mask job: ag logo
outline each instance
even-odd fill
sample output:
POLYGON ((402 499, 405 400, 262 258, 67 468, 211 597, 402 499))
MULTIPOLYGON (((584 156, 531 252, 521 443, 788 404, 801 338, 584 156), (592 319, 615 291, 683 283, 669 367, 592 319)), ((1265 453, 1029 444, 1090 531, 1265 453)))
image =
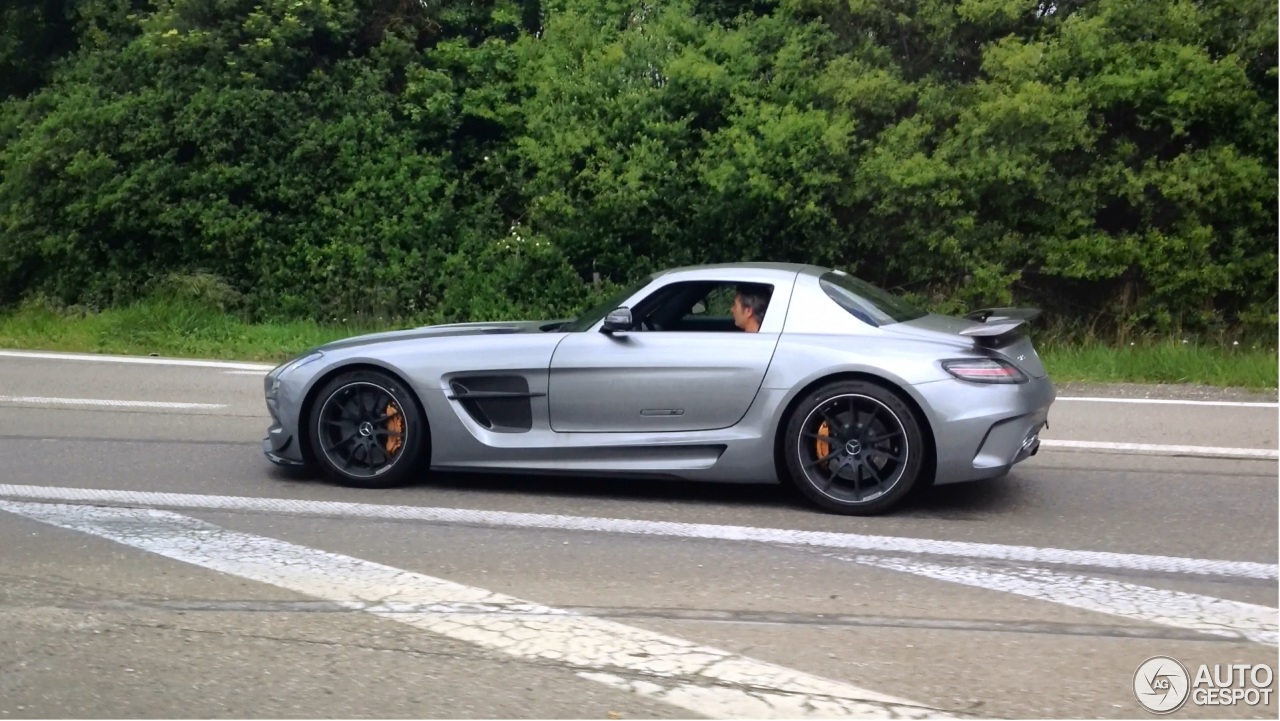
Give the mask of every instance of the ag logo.
POLYGON ((1140 704, 1149 711, 1156 714, 1169 714, 1181 708, 1185 703, 1189 695, 1190 676, 1186 669, 1179 661, 1167 656, 1156 656, 1146 660, 1138 667, 1133 680, 1133 689, 1136 697, 1140 704))

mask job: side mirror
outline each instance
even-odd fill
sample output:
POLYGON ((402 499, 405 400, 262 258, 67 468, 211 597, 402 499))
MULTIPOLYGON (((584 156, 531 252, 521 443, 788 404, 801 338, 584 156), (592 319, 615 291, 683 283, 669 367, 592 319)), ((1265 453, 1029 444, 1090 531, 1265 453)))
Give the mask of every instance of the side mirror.
POLYGON ((633 329, 633 320, 631 312, 628 308, 619 308, 610 312, 604 320, 601 331, 605 333, 625 332, 633 329))

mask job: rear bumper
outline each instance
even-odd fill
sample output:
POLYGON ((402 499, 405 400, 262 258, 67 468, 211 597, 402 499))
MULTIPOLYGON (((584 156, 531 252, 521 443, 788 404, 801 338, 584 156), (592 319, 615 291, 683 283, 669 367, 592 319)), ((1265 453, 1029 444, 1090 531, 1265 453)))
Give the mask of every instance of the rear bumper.
POLYGON ((1018 463, 1025 460, 1037 452, 1040 444, 1039 434, 1047 422, 1047 414, 1037 413, 1003 420, 992 425, 977 452, 972 459, 971 467, 976 478, 988 478, 993 471, 995 475, 1002 475, 1018 463))
POLYGON ((1006 475, 1014 466, 1035 455, 1040 447, 1040 434, 1047 425, 1049 410, 1056 396, 1055 388, 1047 377, 1019 385, 980 387, 959 381, 944 381, 917 387, 930 392, 929 400, 936 417, 932 419, 937 455, 935 485, 996 478, 1006 475))

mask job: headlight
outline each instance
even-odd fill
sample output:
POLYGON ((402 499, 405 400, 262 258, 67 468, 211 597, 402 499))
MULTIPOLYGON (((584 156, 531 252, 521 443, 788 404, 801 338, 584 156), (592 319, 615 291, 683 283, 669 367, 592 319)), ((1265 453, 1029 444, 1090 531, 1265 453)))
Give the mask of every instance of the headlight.
POLYGON ((283 367, 277 375, 277 377, 297 369, 304 365, 308 364, 323 357, 323 354, 317 351, 314 351, 297 358, 283 366, 283 367))
POLYGON ((266 377, 267 393, 272 396, 276 395, 279 389, 281 383, 280 379, 284 374, 289 373, 305 365, 318 360, 323 357, 323 354, 317 351, 313 351, 285 363, 272 370, 266 377))

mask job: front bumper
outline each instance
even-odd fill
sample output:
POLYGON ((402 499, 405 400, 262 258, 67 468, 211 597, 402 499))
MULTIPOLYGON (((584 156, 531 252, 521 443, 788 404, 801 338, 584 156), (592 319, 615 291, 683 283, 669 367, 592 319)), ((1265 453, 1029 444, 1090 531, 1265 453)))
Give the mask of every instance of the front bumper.
POLYGON ((281 416, 277 399, 269 396, 266 400, 266 404, 271 417, 271 424, 262 442, 262 451, 268 460, 277 465, 285 467, 302 467, 305 463, 296 434, 281 421, 281 416))
MULTIPOLYGON (((263 439, 262 448, 265 457, 273 463, 281 467, 300 468, 306 465, 300 460, 295 460, 281 455, 273 445, 273 439, 269 437, 263 439)), ((286 440, 286 446, 290 443, 286 440)))
POLYGON ((296 467, 306 465, 306 460, 302 451, 299 427, 303 422, 301 412, 305 391, 309 383, 323 367, 315 362, 323 359, 325 354, 315 349, 276 367, 264 377, 264 398, 271 420, 271 424, 262 442, 262 450, 267 459, 280 466, 296 467))

